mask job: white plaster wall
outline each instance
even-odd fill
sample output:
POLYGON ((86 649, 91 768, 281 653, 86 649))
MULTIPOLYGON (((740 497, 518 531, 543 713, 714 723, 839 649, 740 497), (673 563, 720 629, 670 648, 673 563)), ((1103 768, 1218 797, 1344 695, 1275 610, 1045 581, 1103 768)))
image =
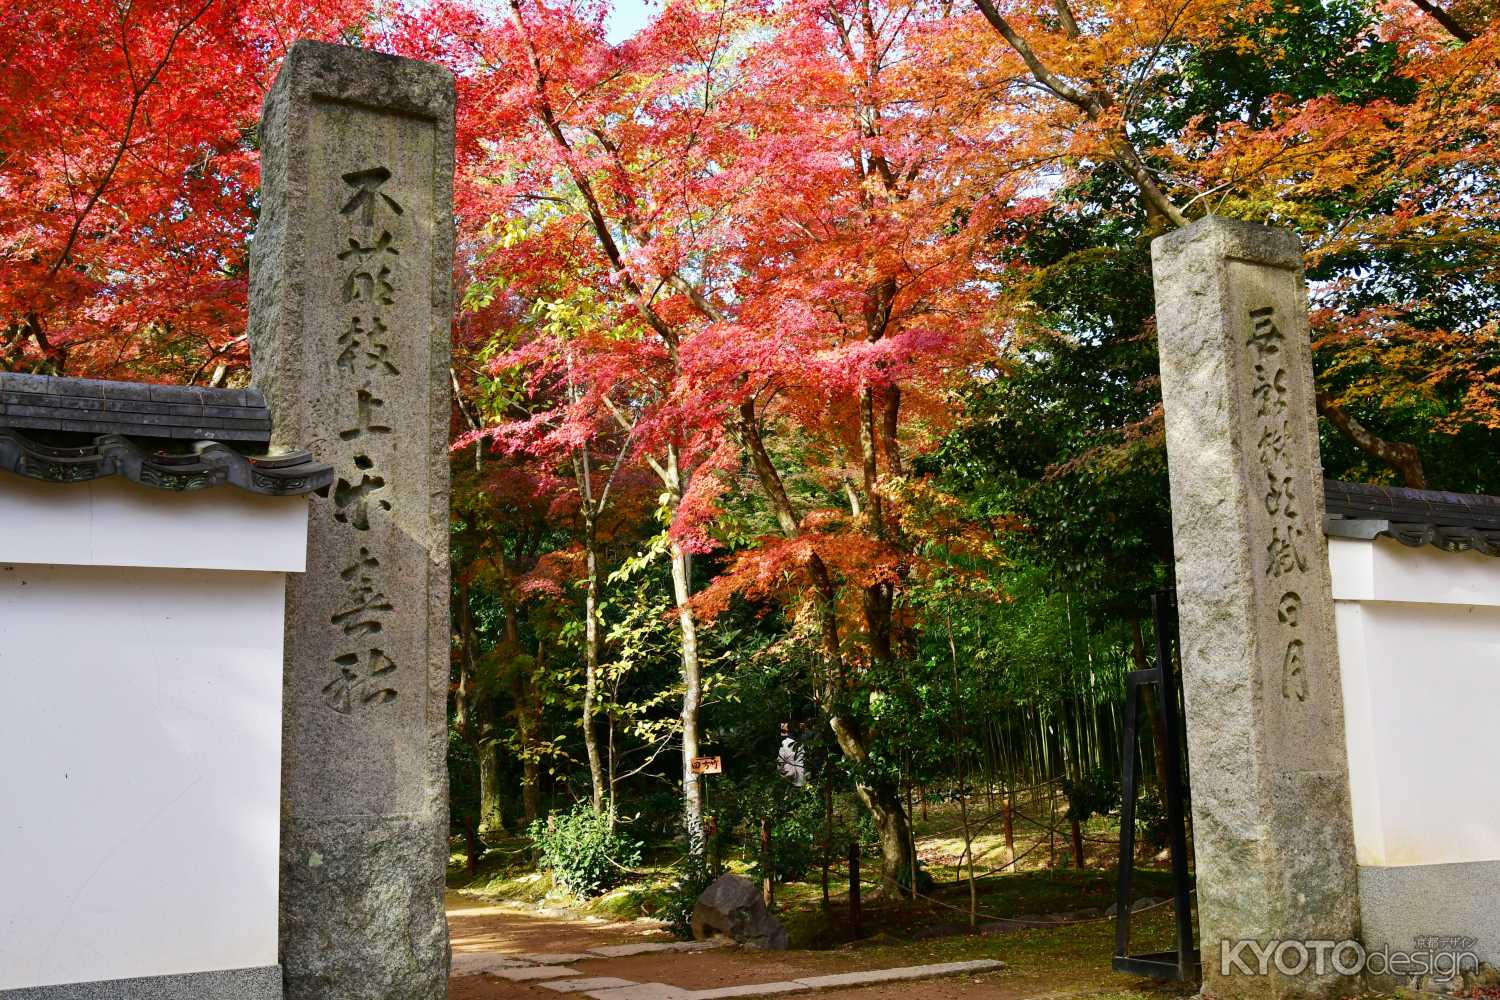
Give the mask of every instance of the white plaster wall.
POLYGON ((1357 857, 1360 865, 1386 867, 1500 860, 1500 771, 1493 763, 1494 710, 1500 703, 1500 559, 1474 554, 1408 548, 1386 538, 1369 541, 1329 538, 1343 691, 1357 857))
POLYGON ((0 868, 0 989, 265 966, 276 962, 284 573, 262 571, 265 564, 299 568, 305 541, 306 502, 290 499, 245 505, 222 490, 190 498, 158 494, 131 484, 40 488, 7 477, 0 485, 0 868), (161 568, 172 561, 256 569, 161 568))
POLYGON ((44 483, 7 475, 0 483, 0 562, 303 572, 306 559, 307 499, 300 497, 264 497, 225 486, 202 492, 175 493, 148 488, 116 477, 78 484, 44 483))

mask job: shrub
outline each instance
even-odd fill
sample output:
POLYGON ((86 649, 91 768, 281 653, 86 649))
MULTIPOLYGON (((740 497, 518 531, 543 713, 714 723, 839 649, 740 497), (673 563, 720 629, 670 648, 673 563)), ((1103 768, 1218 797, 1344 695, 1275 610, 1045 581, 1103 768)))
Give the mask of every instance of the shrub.
POLYGON ((582 897, 595 896, 621 881, 630 867, 640 863, 642 845, 611 829, 609 816, 597 814, 586 804, 579 804, 567 813, 554 813, 532 824, 528 832, 539 854, 542 865, 551 871, 556 882, 575 895, 582 897))
MULTIPOLYGON (((801 881, 821 860, 824 819, 822 803, 813 795, 803 795, 790 803, 790 808, 773 823, 771 833, 771 858, 774 880, 781 883, 801 881)), ((755 870, 757 877, 765 877, 757 850, 755 870)))
MULTIPOLYGON (((1137 804, 1135 816, 1141 845, 1154 852, 1165 848, 1170 844, 1171 828, 1164 798, 1154 789, 1142 794, 1137 804)), ((1190 815, 1190 803, 1185 795, 1183 808, 1185 815, 1190 815)))
POLYGON ((1068 801, 1067 818, 1083 824, 1094 815, 1107 816, 1120 806, 1120 789, 1117 779, 1111 774, 1101 770, 1092 770, 1083 774, 1078 780, 1063 779, 1063 792, 1068 801))

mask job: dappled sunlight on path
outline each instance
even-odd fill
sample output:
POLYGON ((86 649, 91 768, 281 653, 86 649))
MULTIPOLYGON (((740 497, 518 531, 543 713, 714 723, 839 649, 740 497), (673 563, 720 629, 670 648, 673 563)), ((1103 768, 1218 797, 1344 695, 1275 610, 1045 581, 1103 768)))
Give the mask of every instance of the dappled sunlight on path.
POLYGON ((601 989, 579 988, 578 995, 624 1000, 673 1000, 718 990, 750 996, 841 988, 840 996, 893 996, 897 991, 908 1000, 945 1000, 962 996, 1019 996, 995 982, 995 971, 980 963, 905 975, 948 974, 949 979, 894 982, 842 991, 843 980, 829 981, 817 978, 866 973, 911 963, 882 962, 874 951, 768 952, 727 947, 709 951, 661 951, 616 957, 588 954, 593 949, 653 942, 666 947, 672 938, 650 924, 615 923, 540 914, 450 893, 447 902, 455 959, 451 1000, 533 1000, 566 994, 567 984, 583 979, 600 981, 601 989), (466 974, 479 966, 487 968, 482 974, 466 974), (613 996, 601 987, 614 987, 613 996))

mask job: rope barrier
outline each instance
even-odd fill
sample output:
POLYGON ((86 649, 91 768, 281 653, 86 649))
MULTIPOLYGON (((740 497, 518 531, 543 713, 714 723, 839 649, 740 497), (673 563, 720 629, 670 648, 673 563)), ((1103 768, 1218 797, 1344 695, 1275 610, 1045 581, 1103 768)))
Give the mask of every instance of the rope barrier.
MULTIPOLYGON (((1017 812, 1014 805, 1014 800, 1019 795, 1060 783, 1062 778, 1053 778, 1046 781, 1022 788, 1006 790, 1004 797, 1012 799, 1011 809, 1013 813, 1017 812)), ((957 826, 951 827, 945 830, 927 832, 923 837, 930 838, 949 835, 964 830, 964 825, 961 821, 957 826)), ((991 813, 982 820, 977 822, 982 826, 1004 816, 1005 806, 991 813)), ((970 820, 969 825, 974 827, 976 820, 970 820)))
MULTIPOLYGON (((1099 917, 1079 918, 1068 918, 1042 922, 1017 918, 1002 917, 974 909, 974 917, 983 917, 991 922, 1012 924, 1031 928, 1057 926, 1068 926, 1117 920, 1117 915, 1104 915, 1099 917)), ((967 915, 971 912, 969 908, 957 906, 919 892, 913 893, 916 897, 953 911, 963 913, 967 915)), ((1146 912, 1176 902, 1171 897, 1143 907, 1130 909, 1132 914, 1146 912)), ((858 880, 863 885, 880 888, 888 884, 883 881, 872 881, 862 877, 858 880)), ((1196 895, 1196 889, 1188 891, 1190 896, 1196 895)))
MULTIPOLYGON (((1006 804, 982 817, 921 835, 923 841, 942 838, 961 832, 965 835, 965 850, 956 863, 957 876, 952 885, 961 887, 970 877, 976 882, 1015 873, 1023 860, 1039 852, 1044 843, 1051 847, 1062 828, 1056 811, 1045 822, 1015 807, 1016 797, 1061 784, 1062 778, 1053 778, 1032 785, 1002 791, 1006 804), (1000 841, 976 853, 973 842, 1004 819, 1008 811, 1013 832, 1017 824, 1027 824, 1049 835, 1045 840, 1039 840, 1011 858, 998 868, 987 868, 966 878, 963 874, 965 858, 972 869, 979 860, 1008 845, 1000 841)), ((1114 920, 1114 916, 1053 920, 1041 924, 1036 921, 1005 917, 977 910, 973 913, 991 922, 1028 926, 1065 926, 1114 920)), ((917 891, 911 895, 940 907, 967 915, 971 910, 917 891)), ((534 845, 525 845, 514 849, 487 848, 485 852, 511 856, 534 851, 534 845)), ((1117 845, 1115 838, 1084 835, 1081 839, 1088 843, 1117 845)), ((639 877, 645 873, 625 867, 606 855, 605 860, 620 871, 639 877)), ((860 884, 878 888, 890 885, 885 880, 871 880, 861 877, 860 884)), ((1131 912, 1145 912, 1174 902, 1169 898, 1131 912)), ((862 854, 879 849, 878 841, 859 845, 862 854)), ((690 856, 686 852, 667 868, 674 869, 690 856)))

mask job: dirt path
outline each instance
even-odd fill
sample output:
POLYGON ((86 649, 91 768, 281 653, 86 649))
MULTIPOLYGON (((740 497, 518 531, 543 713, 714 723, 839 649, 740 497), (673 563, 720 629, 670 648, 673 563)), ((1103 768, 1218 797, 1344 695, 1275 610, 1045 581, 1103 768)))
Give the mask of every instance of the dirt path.
POLYGON ((627 923, 602 922, 546 917, 519 909, 499 906, 450 891, 444 896, 454 953, 475 952, 558 952, 581 951, 587 948, 651 941, 670 941, 672 936, 664 933, 643 931, 627 923))
MULTIPOLYGON (((584 977, 615 977, 639 983, 661 983, 697 990, 785 981, 806 977, 889 967, 893 964, 868 951, 803 951, 765 952, 727 948, 697 953, 656 953, 617 958, 595 958, 573 964, 584 977)), ((623 924, 550 917, 488 904, 452 893, 447 900, 454 954, 478 952, 579 952, 600 946, 671 940, 668 935, 623 924)), ((869 1000, 899 996, 904 1000, 955 1000, 959 997, 1016 1000, 1029 994, 1005 982, 1005 972, 834 991, 839 1000, 869 1000)), ((489 975, 456 977, 451 984, 451 1000, 550 1000, 560 995, 533 983, 514 983, 489 975)))

